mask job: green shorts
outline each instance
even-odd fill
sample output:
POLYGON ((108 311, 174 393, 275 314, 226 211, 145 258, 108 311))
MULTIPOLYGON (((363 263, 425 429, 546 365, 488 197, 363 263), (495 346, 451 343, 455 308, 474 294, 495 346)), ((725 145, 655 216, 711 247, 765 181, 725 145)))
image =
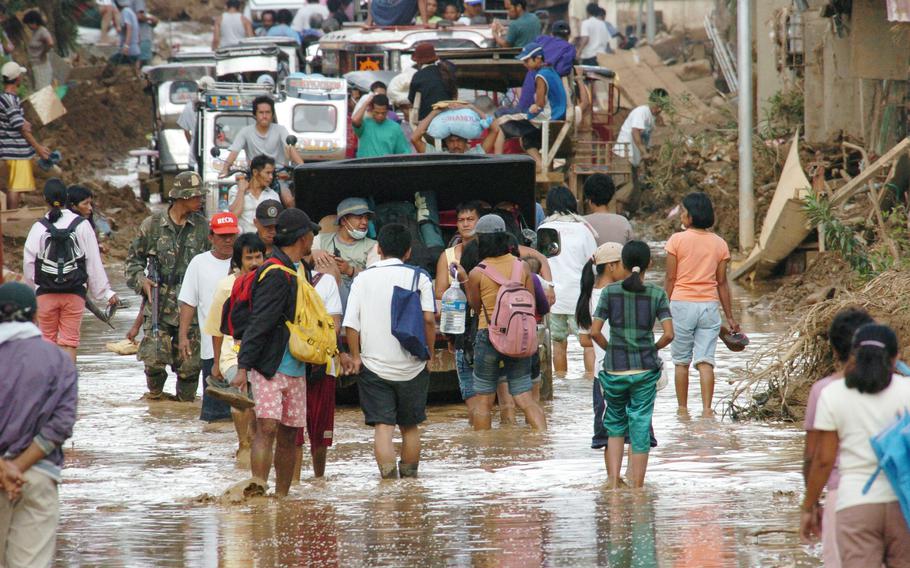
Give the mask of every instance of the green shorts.
POLYGON ((559 342, 565 341, 569 336, 578 334, 577 324, 574 315, 566 314, 555 314, 551 313, 549 316, 549 327, 552 341, 559 342))

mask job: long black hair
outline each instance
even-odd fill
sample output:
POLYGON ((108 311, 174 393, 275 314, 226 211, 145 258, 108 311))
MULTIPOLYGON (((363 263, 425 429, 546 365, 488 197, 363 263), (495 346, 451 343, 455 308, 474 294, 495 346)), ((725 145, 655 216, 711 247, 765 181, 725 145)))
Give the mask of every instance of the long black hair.
POLYGON ((846 386, 866 394, 875 394, 884 390, 890 385, 894 366, 893 361, 897 356, 898 346, 897 337, 893 330, 887 326, 876 324, 868 324, 859 328, 853 338, 851 357, 846 369, 845 376, 846 386))
POLYGON ((593 258, 589 258, 582 270, 581 279, 581 288, 575 311, 576 321, 580 329, 589 329, 592 324, 592 317, 590 309, 590 301, 596 279, 604 274, 607 266, 607 263, 596 265, 593 258))
POLYGON ((67 207, 68 202, 67 197, 67 187, 59 178, 52 178, 47 180, 44 186, 43 192, 46 203, 50 206, 50 210, 48 214, 48 220, 53 224, 61 217, 63 208, 67 207))
POLYGON ((643 292, 645 288, 642 278, 642 273, 647 269, 650 264, 650 248, 645 242, 632 240, 624 245, 622 251, 621 256, 624 267, 632 273, 622 283, 623 289, 630 292, 643 292))
POLYGON ((245 251, 254 252, 260 252, 265 256, 266 247, 264 243, 259 237, 257 233, 242 233, 235 241, 233 247, 231 263, 231 268, 239 271, 242 267, 243 256, 245 251))
POLYGON ((478 254, 481 261, 488 258, 498 257, 512 252, 512 240, 513 236, 506 232, 498 233, 482 233, 477 235, 476 240, 478 244, 478 254))
POLYGON ((563 186, 559 186, 551 189, 547 194, 546 199, 546 207, 547 213, 551 215, 559 213, 564 214, 577 213, 577 201, 575 197, 567 187, 563 186))

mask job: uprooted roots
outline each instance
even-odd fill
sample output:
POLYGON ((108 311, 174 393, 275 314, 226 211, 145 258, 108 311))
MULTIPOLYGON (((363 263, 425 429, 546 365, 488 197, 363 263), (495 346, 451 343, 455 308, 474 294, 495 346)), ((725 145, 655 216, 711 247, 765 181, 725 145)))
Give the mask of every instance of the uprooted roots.
MULTIPOLYGON (((734 389, 728 409, 734 419, 797 420, 802 419, 809 390, 815 381, 833 372, 834 363, 827 336, 827 330, 835 314, 848 307, 858 307, 867 310, 877 321, 891 326, 902 340, 910 337, 910 271, 893 271, 882 274, 857 291, 846 293, 814 305, 780 339, 757 352, 749 362, 742 377, 734 381, 734 389)), ((906 352, 900 355, 906 360, 906 352)))

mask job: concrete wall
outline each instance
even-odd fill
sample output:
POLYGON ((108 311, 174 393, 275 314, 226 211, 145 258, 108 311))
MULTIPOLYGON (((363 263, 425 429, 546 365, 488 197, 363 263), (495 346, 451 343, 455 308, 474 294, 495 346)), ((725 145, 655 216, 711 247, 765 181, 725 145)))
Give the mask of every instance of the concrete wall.
MULTIPOLYGON (((715 0, 655 0, 655 10, 662 14, 664 25, 670 28, 703 29, 704 16, 712 11, 715 5, 715 0)), ((599 0, 599 4, 607 10, 609 19, 611 15, 612 5, 615 5, 616 18, 613 22, 618 22, 620 29, 624 29, 625 25, 634 25, 637 21, 639 6, 639 0, 599 0)), ((647 20, 646 13, 643 18, 643 23, 647 20)), ((767 0, 759 0, 763 2, 767 0)))
POLYGON ((774 23, 775 11, 791 6, 792 0, 762 0, 753 4, 753 37, 755 58, 754 77, 756 92, 756 116, 759 123, 764 119, 768 106, 768 100, 778 92, 788 86, 788 73, 779 73, 777 67, 777 58, 778 54, 773 36, 776 31, 774 23))

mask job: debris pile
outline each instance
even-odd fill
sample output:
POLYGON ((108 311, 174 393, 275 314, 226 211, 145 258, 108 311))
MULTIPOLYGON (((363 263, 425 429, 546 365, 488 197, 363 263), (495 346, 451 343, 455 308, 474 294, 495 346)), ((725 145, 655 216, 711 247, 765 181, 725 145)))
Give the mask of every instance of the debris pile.
MULTIPOLYGON (((804 315, 781 337, 755 354, 740 377, 730 382, 735 385, 728 410, 734 419, 799 420, 803 417, 809 391, 815 381, 834 372, 833 358, 827 337, 827 329, 836 312, 849 307, 859 307, 865 309, 877 320, 892 327, 900 338, 910 337, 910 306, 904 298, 905 291, 910 287, 910 270, 884 272, 856 292, 845 292, 806 308, 804 315)), ((905 361, 910 354, 910 345, 905 344, 899 356, 905 361)))

